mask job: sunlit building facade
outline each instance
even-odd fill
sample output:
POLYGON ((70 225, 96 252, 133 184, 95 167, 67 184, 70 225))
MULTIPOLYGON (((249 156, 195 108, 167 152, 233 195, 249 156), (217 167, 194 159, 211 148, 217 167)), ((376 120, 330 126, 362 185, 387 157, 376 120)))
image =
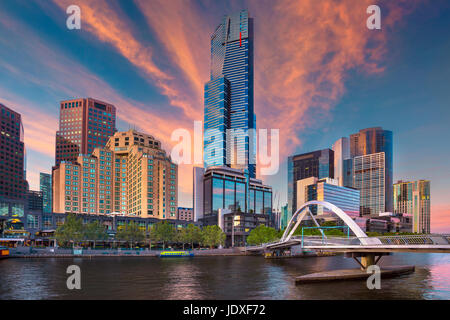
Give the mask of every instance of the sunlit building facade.
POLYGON ((419 180, 417 181, 410 181, 406 182, 402 181, 395 183, 393 187, 394 191, 394 212, 397 213, 408 214, 412 216, 412 230, 416 233, 430 233, 430 225, 431 221, 430 212, 430 180, 419 180))
POLYGON ((161 219, 177 219, 177 205, 178 168, 161 147, 161 142, 149 135, 130 130, 126 132, 117 132, 108 141, 104 149, 96 148, 91 155, 80 155, 75 163, 64 161, 53 170, 53 211, 59 213, 73 212, 78 213, 105 214, 116 212, 132 216, 147 217, 153 217, 161 219))
POLYGON ((95 148, 103 148, 108 140, 115 132, 116 118, 116 108, 111 104, 91 98, 80 98, 78 99, 68 100, 60 102, 60 111, 59 130, 56 134, 56 149, 55 154, 56 166, 62 161, 70 161, 75 162, 78 158, 79 154, 91 154, 95 148))

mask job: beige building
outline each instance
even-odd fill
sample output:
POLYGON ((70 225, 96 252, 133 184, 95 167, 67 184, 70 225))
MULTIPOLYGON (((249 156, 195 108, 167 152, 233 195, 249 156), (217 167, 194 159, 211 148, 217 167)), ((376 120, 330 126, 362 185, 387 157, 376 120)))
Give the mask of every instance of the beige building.
POLYGON ((116 132, 108 141, 104 149, 96 148, 91 155, 80 155, 75 163, 63 162, 53 170, 53 212, 65 212, 103 214, 115 212, 142 217, 153 217, 161 219, 177 219, 177 190, 178 182, 177 165, 171 162, 170 158, 161 147, 161 142, 150 135, 139 133, 134 130, 130 130, 126 132, 116 132))

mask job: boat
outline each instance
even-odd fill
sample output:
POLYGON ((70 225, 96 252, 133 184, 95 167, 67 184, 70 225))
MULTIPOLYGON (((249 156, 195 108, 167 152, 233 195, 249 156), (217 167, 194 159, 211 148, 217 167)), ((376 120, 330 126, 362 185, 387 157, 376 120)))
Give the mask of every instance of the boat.
POLYGON ((5 247, 0 247, 0 259, 9 257, 9 249, 5 247))
POLYGON ((168 257, 193 257, 194 255, 194 253, 187 251, 162 251, 159 255, 159 257, 163 258, 168 257))

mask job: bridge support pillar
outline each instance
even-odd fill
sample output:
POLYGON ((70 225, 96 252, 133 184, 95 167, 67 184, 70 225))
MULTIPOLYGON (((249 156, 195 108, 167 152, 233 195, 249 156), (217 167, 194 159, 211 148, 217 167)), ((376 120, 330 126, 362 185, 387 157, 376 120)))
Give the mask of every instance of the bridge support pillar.
POLYGON ((369 266, 374 265, 376 264, 375 259, 375 255, 373 254, 368 254, 364 256, 361 256, 361 270, 366 270, 369 266))

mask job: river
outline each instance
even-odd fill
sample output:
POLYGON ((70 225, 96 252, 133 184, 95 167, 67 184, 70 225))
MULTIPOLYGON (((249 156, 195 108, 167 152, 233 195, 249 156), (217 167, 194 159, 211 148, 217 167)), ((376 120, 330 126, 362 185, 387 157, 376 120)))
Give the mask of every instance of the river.
POLYGON ((295 299, 450 299, 450 254, 428 254, 398 253, 381 259, 381 265, 417 265, 415 273, 391 279, 382 279, 380 290, 368 290, 364 281, 357 281, 295 285, 294 278, 299 275, 322 271, 357 267, 355 262, 342 256, 300 258, 272 260, 254 256, 234 256, 177 258, 129 257, 67 258, 39 258, 29 259, 21 258, 0 260, 0 300, 5 299, 295 299), (74 263, 81 268, 81 290, 69 290, 66 286, 67 277, 66 268, 74 263))

